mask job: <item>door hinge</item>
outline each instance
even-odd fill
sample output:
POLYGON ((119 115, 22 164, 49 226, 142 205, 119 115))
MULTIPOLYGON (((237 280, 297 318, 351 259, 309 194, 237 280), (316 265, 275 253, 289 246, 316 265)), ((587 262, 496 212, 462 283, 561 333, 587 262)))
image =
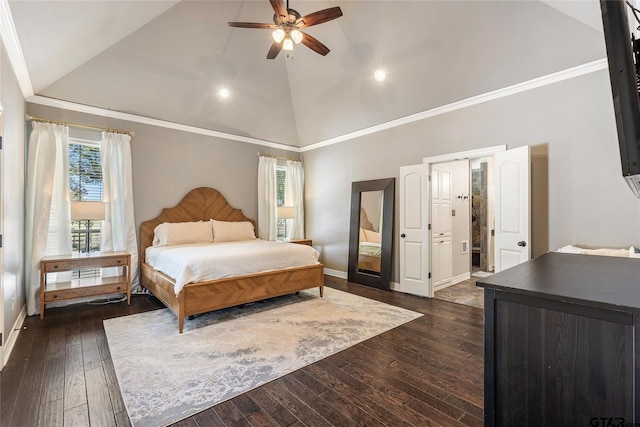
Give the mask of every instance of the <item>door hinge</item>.
POLYGON ((0 333, 0 346, 4 345, 3 344, 3 338, 2 340, 3 335, 4 334, 0 333))
POLYGON ((428 273, 428 278, 431 279, 431 272, 428 273))
POLYGON ((3 246, 3 235, 0 234, 0 248, 4 247, 3 246))
POLYGON ((3 147, 3 143, 2 136, 0 136, 0 149, 4 148, 3 147))
POLYGON ((431 182, 431 175, 428 175, 428 181, 431 182))
POLYGON ((431 230, 431 224, 428 224, 428 230, 431 230))

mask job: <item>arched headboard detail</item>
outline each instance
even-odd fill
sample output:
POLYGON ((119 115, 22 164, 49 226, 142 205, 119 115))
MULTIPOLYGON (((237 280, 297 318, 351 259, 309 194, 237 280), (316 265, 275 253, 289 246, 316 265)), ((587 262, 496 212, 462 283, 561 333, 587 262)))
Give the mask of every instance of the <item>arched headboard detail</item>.
POLYGON ((177 223, 175 222, 205 221, 212 219, 223 221, 249 221, 253 224, 256 231, 257 229, 255 221, 245 216, 242 211, 231 206, 223 195, 218 190, 207 187, 200 187, 189 191, 176 206, 169 208, 164 208, 159 216, 141 223, 140 228, 140 244, 141 262, 144 262, 146 248, 152 245, 155 227, 160 224, 166 222, 177 223))

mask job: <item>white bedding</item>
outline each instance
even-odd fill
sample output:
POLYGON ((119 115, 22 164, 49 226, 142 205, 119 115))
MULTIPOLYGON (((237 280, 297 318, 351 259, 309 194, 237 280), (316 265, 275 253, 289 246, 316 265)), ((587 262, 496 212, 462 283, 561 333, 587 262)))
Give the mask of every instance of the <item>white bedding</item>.
POLYGON ((260 240, 204 244, 196 244, 156 247, 150 247, 146 249, 146 263, 155 269, 162 272, 175 280, 175 295, 179 294, 185 284, 232 277, 302 266, 318 264, 319 253, 312 246, 260 240))
POLYGON ((373 256, 380 256, 381 254, 381 243, 367 242, 360 242, 359 247, 359 251, 360 255, 373 256))

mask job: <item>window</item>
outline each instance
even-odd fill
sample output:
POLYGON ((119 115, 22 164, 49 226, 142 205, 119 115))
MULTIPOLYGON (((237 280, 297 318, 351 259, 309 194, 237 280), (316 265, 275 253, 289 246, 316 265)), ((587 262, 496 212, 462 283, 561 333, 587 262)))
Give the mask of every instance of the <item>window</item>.
POLYGON ((276 169, 277 187, 277 206, 285 206, 285 187, 286 169, 283 167, 279 167, 276 169))
MULTIPOLYGON (((276 172, 276 184, 277 206, 285 206, 285 188, 286 168, 282 167, 277 167, 276 172)), ((276 235, 278 240, 283 239, 286 235, 286 220, 282 219, 278 219, 277 224, 277 228, 276 235)))
MULTIPOLYGON (((102 170, 99 145, 95 142, 74 139, 70 139, 69 148, 69 186, 71 202, 78 201, 103 201, 103 191, 102 170)), ((100 233, 101 221, 89 221, 89 228, 85 221, 71 221, 72 237, 72 248, 74 252, 87 252, 87 229, 89 236, 89 251, 100 251, 100 233)))

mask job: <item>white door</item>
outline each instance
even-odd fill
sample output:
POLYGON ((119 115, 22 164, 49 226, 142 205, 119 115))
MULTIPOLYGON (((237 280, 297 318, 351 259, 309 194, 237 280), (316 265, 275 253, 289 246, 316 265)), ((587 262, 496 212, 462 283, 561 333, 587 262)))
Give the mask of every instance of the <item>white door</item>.
POLYGON ((452 206, 452 174, 451 170, 439 165, 432 165, 431 174, 432 192, 431 196, 432 204, 431 210, 432 218, 432 234, 434 237, 451 236, 452 232, 452 216, 451 212, 452 206))
POLYGON ((422 296, 433 296, 428 274, 429 270, 429 215, 428 204, 429 196, 428 173, 428 166, 423 164, 400 167, 399 176, 399 196, 400 264, 400 284, 399 291, 422 296))
POLYGON ((431 170, 431 185, 432 245, 431 260, 432 286, 434 291, 451 282, 452 274, 452 230, 453 226, 452 217, 452 189, 453 179, 451 170, 441 165, 432 165, 431 170))
POLYGON ((452 272, 453 268, 452 261, 452 237, 445 237, 441 238, 434 236, 432 244, 432 281, 433 290, 436 291, 443 287, 445 287, 452 281, 452 272))
POLYGON ((494 154, 495 186, 495 271, 498 272, 527 261, 530 257, 531 242, 530 237, 530 148, 526 146, 494 154))

